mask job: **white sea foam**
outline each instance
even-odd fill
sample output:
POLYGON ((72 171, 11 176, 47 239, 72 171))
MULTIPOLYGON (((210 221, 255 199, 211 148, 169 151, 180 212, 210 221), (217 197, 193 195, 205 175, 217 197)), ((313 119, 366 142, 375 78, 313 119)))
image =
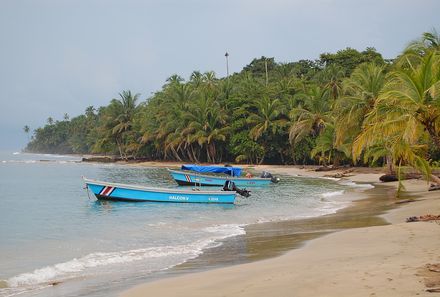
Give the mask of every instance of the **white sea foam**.
POLYGON ((370 184, 364 184, 356 183, 350 180, 341 180, 339 183, 342 185, 353 187, 359 188, 363 188, 367 189, 374 188, 374 185, 370 184))
POLYGON ((18 152, 13 152, 13 155, 20 155, 22 153, 18 152))
POLYGON ((187 255, 191 258, 201 253, 201 249, 212 241, 203 241, 188 245, 155 247, 115 252, 100 252, 92 253, 80 258, 75 258, 69 261, 37 269, 32 272, 20 274, 7 280, 9 287, 16 287, 42 284, 61 279, 66 279, 84 274, 87 269, 110 265, 121 264, 144 260, 150 258, 156 258, 180 255, 187 255))
POLYGON ((219 245, 218 240, 246 233, 241 225, 226 224, 207 227, 203 230, 207 232, 213 233, 213 236, 187 245, 169 246, 164 246, 113 252, 98 252, 92 253, 80 258, 75 258, 69 261, 41 268, 28 273, 24 273, 10 278, 7 281, 8 286, 14 288, 25 286, 37 286, 84 275, 87 275, 87 270, 90 269, 103 267, 111 265, 126 264, 132 262, 164 257, 173 257, 178 256, 179 262, 164 269, 180 264, 201 254, 205 248, 219 245))
POLYGON ((244 225, 230 224, 223 224, 221 225, 217 225, 204 228, 205 231, 209 232, 214 233, 217 235, 216 239, 222 239, 235 236, 246 234, 245 230, 243 229, 244 225))
POLYGON ((317 177, 315 178, 329 180, 335 181, 337 181, 341 180, 341 178, 327 177, 317 177))
POLYGON ((345 191, 344 190, 341 190, 337 191, 322 193, 321 195, 322 197, 327 198, 337 196, 343 195, 345 191))

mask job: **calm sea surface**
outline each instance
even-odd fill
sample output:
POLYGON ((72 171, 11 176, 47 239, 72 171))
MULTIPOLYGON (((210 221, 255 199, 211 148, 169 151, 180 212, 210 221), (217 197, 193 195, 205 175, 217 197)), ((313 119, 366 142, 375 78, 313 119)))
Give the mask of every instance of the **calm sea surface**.
POLYGON ((329 180, 281 176, 281 183, 264 188, 252 188, 252 196, 248 198, 238 198, 236 205, 229 206, 196 204, 100 202, 85 190, 81 176, 102 180, 159 187, 178 187, 163 168, 143 168, 132 166, 81 163, 79 158, 68 156, 44 155, 0 152, 0 296, 112 296, 132 283, 166 272, 173 267, 201 255, 207 249, 221 245, 222 240, 245 234, 245 225, 274 221, 312 217, 328 214, 347 206, 349 202, 340 195, 356 185, 339 183, 329 180))

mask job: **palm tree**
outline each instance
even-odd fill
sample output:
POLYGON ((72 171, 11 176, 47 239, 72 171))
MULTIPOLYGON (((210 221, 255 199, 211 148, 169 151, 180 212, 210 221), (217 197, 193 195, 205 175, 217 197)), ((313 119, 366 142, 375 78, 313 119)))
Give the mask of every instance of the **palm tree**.
POLYGON ((350 151, 347 145, 337 146, 336 148, 334 139, 335 137, 335 125, 332 123, 327 123, 324 129, 321 134, 317 137, 315 145, 310 154, 312 158, 318 157, 318 162, 327 165, 332 159, 334 166, 339 166, 339 162, 343 155, 348 156, 350 155, 350 151))
POLYGON ((410 43, 405 50, 405 53, 409 53, 414 52, 418 54, 423 55, 430 51, 435 50, 440 50, 440 36, 434 27, 430 32, 423 32, 422 37, 410 43))
MULTIPOLYGON (((262 146, 265 151, 260 160, 261 164, 264 160, 269 142, 278 134, 282 133, 283 129, 288 126, 288 121, 283 109, 280 99, 272 99, 267 96, 263 96, 253 102, 255 111, 250 113, 247 119, 247 123, 252 127, 249 132, 252 139, 256 141, 262 138, 262 146)), ((281 159, 283 159, 281 147, 279 151, 281 159)))
POLYGON ((335 141, 337 146, 346 143, 351 143, 354 137, 359 134, 366 114, 372 110, 377 99, 385 83, 385 75, 384 66, 379 66, 372 63, 362 64, 356 68, 349 78, 343 81, 343 87, 344 95, 336 101, 335 107, 336 119, 337 117, 335 128, 336 137, 335 141))
POLYGON ((205 148, 207 161, 214 163, 222 158, 218 156, 217 143, 225 141, 228 134, 229 128, 226 124, 227 116, 224 109, 220 105, 213 97, 205 96, 201 96, 192 104, 190 111, 186 112, 185 117, 188 124, 186 128, 182 130, 182 134, 186 139, 187 144, 191 147, 192 143, 197 143, 200 147, 205 148))
MULTIPOLYGON (((150 101, 144 113, 145 114, 140 123, 142 136, 141 141, 144 144, 152 142, 159 153, 166 159, 171 155, 175 159, 180 161, 188 151, 184 150, 186 139, 181 136, 182 131, 187 125, 183 117, 189 106, 192 100, 194 100, 196 94, 195 89, 194 80, 189 83, 185 84, 180 77, 174 76, 168 80, 170 83, 165 86, 163 91, 155 94, 155 100, 150 101)), ((199 77, 195 71, 193 77, 199 77)))
POLYGON ((291 110, 290 115, 292 122, 289 132, 289 140, 293 145, 301 140, 308 135, 316 136, 320 134, 328 123, 332 122, 331 113, 332 100, 330 98, 330 94, 328 89, 323 89, 317 86, 310 88, 307 93, 298 94, 296 97, 303 102, 303 104, 291 110))
POLYGON ((190 79, 190 83, 196 88, 197 88, 202 85, 203 81, 203 74, 199 71, 195 71, 191 74, 190 79))
POLYGON ((413 120, 422 126, 428 133, 432 141, 440 148, 440 52, 431 52, 421 57, 410 54, 407 60, 413 59, 416 63, 408 62, 409 68, 400 68, 391 73, 389 82, 386 87, 387 89, 381 97, 378 106, 385 109, 394 109, 398 111, 401 116, 398 120, 403 124, 413 120))
POLYGON ((30 127, 27 125, 26 124, 23 128, 24 132, 27 134, 28 142, 30 141, 30 135, 29 137, 30 127))
POLYGON ((330 90, 331 95, 332 99, 338 98, 342 90, 342 80, 345 76, 345 72, 342 67, 335 64, 330 64, 323 69, 323 71, 319 72, 316 76, 317 80, 324 85, 324 87, 330 90))
POLYGON ((404 56, 398 68, 389 74, 389 80, 384 87, 384 91, 377 99, 374 108, 367 116, 362 132, 357 138, 353 146, 353 158, 358 158, 363 150, 382 144, 387 146, 393 158, 394 163, 400 163, 405 162, 418 169, 435 182, 440 183, 440 179, 431 175, 429 165, 425 158, 427 147, 423 142, 427 137, 440 148, 440 60, 438 52, 433 51, 420 56, 409 53, 404 56))
POLYGON ((176 74, 175 74, 171 76, 166 80, 168 84, 174 84, 178 83, 179 84, 185 80, 180 76, 176 74))
POLYGON ((119 152, 121 158, 127 158, 127 152, 128 154, 127 145, 132 141, 133 141, 131 133, 133 122, 134 116, 137 110, 137 106, 136 103, 140 95, 140 94, 132 95, 131 91, 124 91, 121 93, 119 93, 120 99, 113 99, 110 104, 108 108, 108 112, 106 124, 108 126, 110 134, 113 138, 118 148, 119 152))
POLYGON ((256 112, 249 115, 248 119, 248 123, 253 126, 250 130, 250 135, 253 139, 258 140, 264 133, 269 132, 270 134, 274 134, 281 128, 286 126, 287 122, 286 118, 279 118, 282 113, 282 107, 281 103, 279 99, 273 99, 273 100, 266 96, 264 96, 255 102, 256 112))

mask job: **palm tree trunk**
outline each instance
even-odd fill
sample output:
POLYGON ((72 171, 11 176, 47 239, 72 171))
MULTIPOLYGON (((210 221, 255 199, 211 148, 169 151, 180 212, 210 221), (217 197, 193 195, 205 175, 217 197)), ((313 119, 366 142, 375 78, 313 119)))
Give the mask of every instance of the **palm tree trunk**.
POLYGON ((209 147, 207 144, 206 147, 207 161, 209 163, 211 163, 211 157, 209 151, 209 147))
POLYGON ((265 158, 265 153, 264 153, 259 162, 257 159, 258 165, 261 165, 263 162, 265 158))
POLYGON ((281 162, 284 166, 285 163, 284 156, 282 150, 279 151, 281 162))
POLYGON ((174 156, 177 160, 181 162, 182 160, 179 155, 177 151, 176 151, 174 147, 171 147, 171 150, 174 156))
POLYGON ((213 163, 216 163, 216 150, 215 145, 212 141, 209 145, 210 155, 211 153, 211 158, 213 163))
POLYGON ((196 162, 194 163, 199 163, 199 161, 196 153, 194 149, 193 145, 190 145, 191 152, 194 160, 196 162))
POLYGON ((395 172, 393 165, 392 158, 390 155, 387 155, 386 158, 386 163, 387 169, 389 174, 394 174, 395 172))
POLYGON ((122 145, 121 144, 118 138, 116 138, 116 141, 118 148, 121 160, 122 159, 123 159, 122 145))
POLYGON ((335 152, 333 160, 333 166, 335 167, 339 167, 340 163, 340 157, 338 153, 336 152, 335 152))

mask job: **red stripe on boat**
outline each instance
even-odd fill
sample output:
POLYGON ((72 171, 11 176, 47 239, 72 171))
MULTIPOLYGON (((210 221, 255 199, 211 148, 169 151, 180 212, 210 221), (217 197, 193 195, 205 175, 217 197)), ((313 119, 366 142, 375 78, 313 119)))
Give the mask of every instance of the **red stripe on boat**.
POLYGON ((111 195, 109 194, 113 191, 114 187, 107 186, 101 191, 101 195, 106 196, 111 195))

